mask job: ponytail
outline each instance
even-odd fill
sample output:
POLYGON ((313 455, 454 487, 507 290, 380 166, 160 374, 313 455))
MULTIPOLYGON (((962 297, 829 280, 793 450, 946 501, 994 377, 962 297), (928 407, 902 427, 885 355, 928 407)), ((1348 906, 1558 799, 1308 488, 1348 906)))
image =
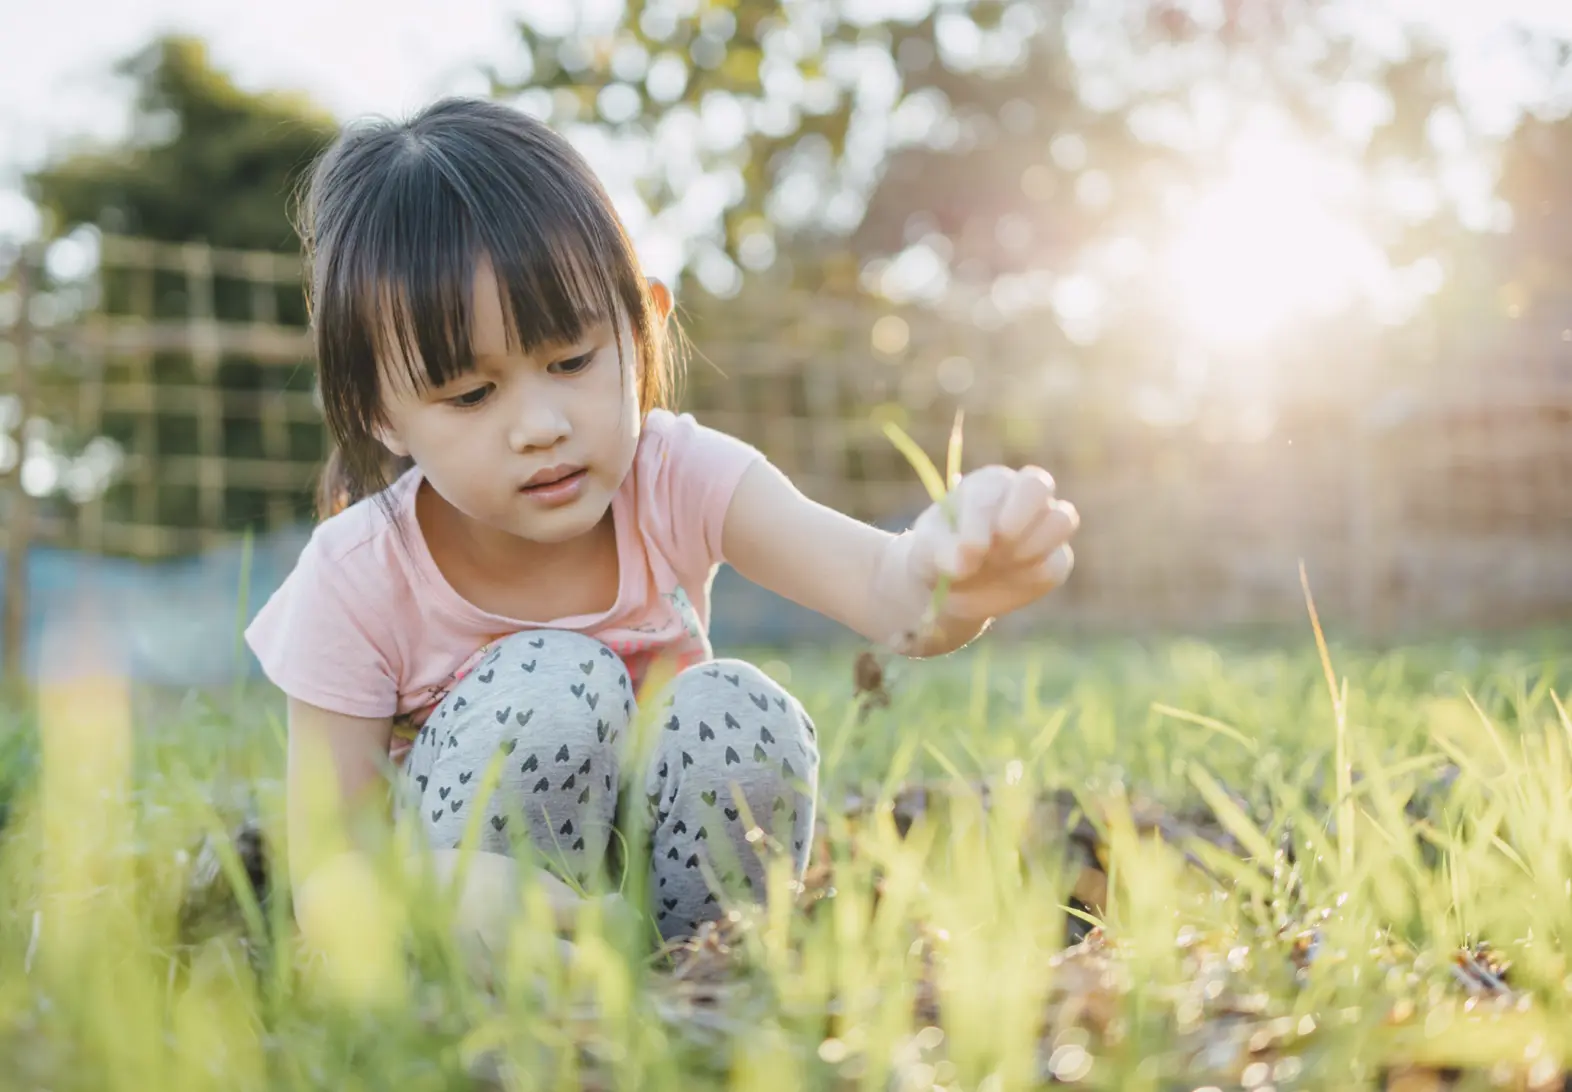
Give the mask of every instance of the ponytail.
POLYGON ((342 450, 335 444, 331 449, 319 477, 315 503, 318 520, 325 520, 341 512, 356 500, 354 484, 348 473, 342 450))
POLYGON ((412 459, 395 457, 383 449, 378 464, 367 473, 351 465, 342 448, 333 445, 319 476, 315 500, 316 513, 319 521, 328 519, 368 496, 379 493, 413 465, 412 459))

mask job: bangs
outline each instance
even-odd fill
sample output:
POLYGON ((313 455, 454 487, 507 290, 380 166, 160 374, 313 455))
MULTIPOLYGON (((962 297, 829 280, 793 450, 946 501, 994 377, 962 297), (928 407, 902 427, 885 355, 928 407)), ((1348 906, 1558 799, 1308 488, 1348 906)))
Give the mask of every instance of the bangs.
POLYGON ((349 125, 312 169, 298 226, 309 270, 306 291, 325 422, 339 452, 343 486, 324 486, 324 512, 354 497, 382 496, 393 477, 376 427, 384 422, 383 383, 407 379, 416 392, 440 387, 473 369, 476 274, 488 265, 494 277, 509 353, 531 353, 579 342, 601 324, 629 322, 638 359, 638 399, 644 413, 669 399, 674 364, 660 325, 664 319, 610 198, 578 151, 547 126, 516 110, 488 100, 443 99, 403 123, 375 120, 349 125))
POLYGON ((353 218, 360 220, 334 250, 334 268, 324 270, 322 319, 327 326, 334 315, 350 328, 321 331, 328 342, 369 348, 379 367, 402 368, 415 390, 440 387, 473 368, 472 326, 477 271, 487 262, 494 274, 510 352, 527 352, 578 341, 600 324, 631 318, 637 342, 644 338, 646 289, 620 226, 590 193, 563 187, 536 159, 488 156, 459 163, 448 149, 424 147, 403 157, 353 218))

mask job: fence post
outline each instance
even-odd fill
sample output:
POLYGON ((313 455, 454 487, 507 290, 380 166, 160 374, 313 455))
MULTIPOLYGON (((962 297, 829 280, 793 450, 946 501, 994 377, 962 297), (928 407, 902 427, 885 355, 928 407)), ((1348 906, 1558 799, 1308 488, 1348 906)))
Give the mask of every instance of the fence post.
POLYGON ((1350 508, 1350 584, 1353 622, 1366 640, 1387 638, 1393 622, 1388 589, 1390 569, 1396 557, 1389 538, 1391 516, 1387 502, 1387 467, 1383 462, 1384 448, 1379 423, 1373 412, 1385 390, 1375 370, 1377 363, 1366 345, 1357 356, 1357 373, 1346 386, 1352 395, 1349 444, 1352 452, 1348 501, 1350 508))
POLYGON ((3 662, 0 673, 7 688, 23 686, 25 672, 28 606, 27 561, 33 535, 32 501, 23 486, 27 427, 33 412, 32 339, 31 313, 33 264, 36 253, 34 247, 24 246, 19 256, 17 268, 18 318, 10 334, 15 345, 13 390, 17 401, 18 423, 16 432, 17 455, 6 484, 9 495, 6 525, 6 564, 3 623, 0 639, 3 644, 3 662))

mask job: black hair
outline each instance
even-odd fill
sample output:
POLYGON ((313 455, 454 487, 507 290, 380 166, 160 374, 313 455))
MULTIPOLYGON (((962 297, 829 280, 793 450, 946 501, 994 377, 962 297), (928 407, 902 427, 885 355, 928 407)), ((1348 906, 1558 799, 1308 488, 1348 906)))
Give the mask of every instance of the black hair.
POLYGON ((645 414, 670 396, 673 368, 650 287, 611 199, 584 160, 564 137, 528 115, 495 101, 447 98, 400 122, 374 119, 348 125, 316 162, 306 181, 298 224, 307 264, 307 300, 325 420, 333 446, 318 489, 317 510, 322 519, 386 488, 410 463, 393 457, 375 436, 382 419, 382 369, 397 350, 417 388, 442 385, 471 367, 470 324, 474 279, 481 262, 489 261, 498 285, 510 340, 524 351, 577 340, 600 322, 629 319, 639 360, 639 407, 645 414))

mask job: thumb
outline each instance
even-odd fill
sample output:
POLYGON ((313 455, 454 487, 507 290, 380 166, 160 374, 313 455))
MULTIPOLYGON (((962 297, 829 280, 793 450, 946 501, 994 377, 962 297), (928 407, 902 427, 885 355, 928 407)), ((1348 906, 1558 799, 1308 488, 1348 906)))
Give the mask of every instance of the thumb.
POLYGON ((906 559, 908 572, 925 586, 932 588, 953 566, 953 536, 938 505, 934 505, 924 511, 907 534, 906 559))

